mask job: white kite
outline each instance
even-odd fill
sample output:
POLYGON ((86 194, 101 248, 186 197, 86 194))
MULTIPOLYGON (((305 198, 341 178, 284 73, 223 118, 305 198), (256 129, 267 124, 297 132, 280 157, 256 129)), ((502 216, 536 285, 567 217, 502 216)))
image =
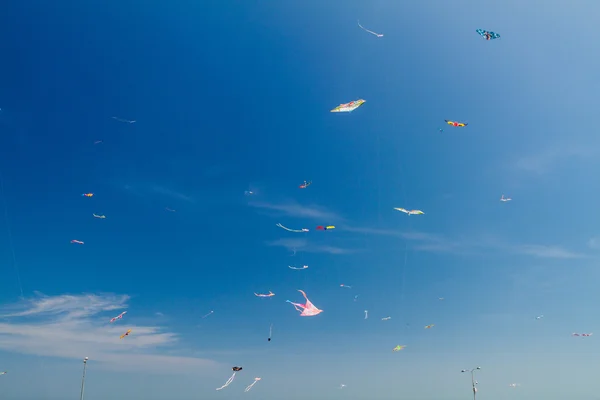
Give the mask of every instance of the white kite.
POLYGON ((254 382, 245 388, 244 392, 247 392, 252 389, 252 388, 257 382, 261 380, 261 378, 259 377, 255 377, 254 380, 254 382))
POLYGON ((509 198, 505 198, 503 194, 502 195, 500 201, 505 202, 511 201, 513 199, 509 198))
POLYGON ((287 267, 293 270, 303 270, 308 268, 308 265, 305 265, 302 267, 289 266, 287 267))
POLYGON ((402 208, 398 208, 394 207, 395 210, 405 213, 408 215, 423 215, 424 213, 423 211, 419 210, 409 210, 402 208))
POLYGON ((303 228, 299 230, 295 229, 291 229, 284 226, 281 223, 277 223, 276 226, 281 228, 287 231, 292 232, 299 233, 308 232, 309 230, 305 228, 303 228))
POLYGON ((365 28, 361 25, 359 21, 358 22, 358 26, 365 31, 374 35, 379 38, 384 36, 383 34, 379 34, 375 32, 369 30, 365 28))

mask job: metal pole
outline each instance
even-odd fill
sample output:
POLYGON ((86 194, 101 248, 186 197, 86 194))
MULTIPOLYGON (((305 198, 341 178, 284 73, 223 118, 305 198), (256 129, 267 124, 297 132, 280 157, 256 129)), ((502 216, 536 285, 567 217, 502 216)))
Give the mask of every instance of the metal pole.
POLYGON ((476 390, 474 376, 474 371, 476 370, 471 370, 472 382, 473 395, 473 399, 476 400, 476 390))
POLYGON ((83 361, 84 366, 83 367, 83 371, 81 389, 80 400, 83 400, 84 396, 84 390, 86 371, 88 357, 85 357, 83 361))

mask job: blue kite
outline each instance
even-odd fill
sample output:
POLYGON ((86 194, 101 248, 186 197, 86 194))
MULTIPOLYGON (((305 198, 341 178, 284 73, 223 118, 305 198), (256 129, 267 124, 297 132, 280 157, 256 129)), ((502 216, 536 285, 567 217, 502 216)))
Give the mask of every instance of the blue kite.
POLYGON ((490 40, 500 38, 500 35, 494 32, 490 31, 483 30, 481 29, 477 29, 476 31, 479 35, 483 37, 487 40, 490 40))

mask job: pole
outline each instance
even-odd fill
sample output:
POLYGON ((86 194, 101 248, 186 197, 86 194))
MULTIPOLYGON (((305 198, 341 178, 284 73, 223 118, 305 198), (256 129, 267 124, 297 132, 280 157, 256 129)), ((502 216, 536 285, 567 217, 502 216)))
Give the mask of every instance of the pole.
POLYGON ((473 395, 473 399, 476 400, 476 390, 474 377, 474 373, 475 369, 471 370, 472 382, 473 395))
POLYGON ((86 371, 88 357, 85 357, 83 361, 84 366, 83 367, 83 373, 82 378, 81 389, 80 400, 83 400, 84 396, 84 390, 86 371))

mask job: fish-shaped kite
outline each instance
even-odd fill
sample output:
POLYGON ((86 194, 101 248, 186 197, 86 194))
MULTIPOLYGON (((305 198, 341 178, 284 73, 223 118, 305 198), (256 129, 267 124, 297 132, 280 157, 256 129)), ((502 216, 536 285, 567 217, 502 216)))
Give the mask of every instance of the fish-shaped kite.
POLYGON ((79 244, 83 245, 84 243, 83 241, 75 240, 71 240, 70 243, 75 244, 79 244))
POLYGON ((423 211, 419 210, 406 210, 408 209, 394 207, 395 210, 405 213, 409 215, 423 215, 424 213, 423 211))
POLYGON ((297 311, 301 311, 300 316, 306 317, 307 316, 315 316, 319 314, 324 311, 314 306, 307 297, 304 291, 298 290, 304 297, 307 303, 303 304, 295 303, 288 300, 285 301, 290 303, 294 306, 297 311))
POLYGON ((505 202, 511 201, 513 199, 509 198, 505 198, 503 194, 502 193, 500 201, 505 202))
POLYGON ((83 194, 82 195, 82 196, 87 197, 92 197, 95 195, 92 193, 85 193, 83 194))
POLYGON ((132 330, 130 329, 128 329, 124 334, 120 336, 120 339, 122 339, 129 335, 130 334, 132 330))
POLYGON ((255 296, 260 297, 271 297, 275 295, 272 291, 268 291, 270 292, 267 294, 261 294, 255 293, 254 292, 255 296))
POLYGON ((335 226, 331 225, 327 226, 318 226, 317 225, 316 230, 330 230, 335 229, 335 226))
POLYGON ((110 323, 116 322, 115 321, 123 318, 123 316, 128 312, 126 311, 123 312, 117 316, 113 318, 111 318, 110 323))
POLYGON ((305 189, 312 184, 312 181, 307 181, 305 180, 300 186, 299 184, 299 188, 304 189, 305 189))
POLYGON ((483 37, 487 40, 491 40, 495 39, 500 38, 500 35, 494 32, 481 29, 477 29, 476 31, 479 35, 483 37))
POLYGON ((445 120, 445 122, 449 125, 456 127, 465 127, 469 124, 468 123, 456 122, 458 121, 445 120))
POLYGON ((397 345, 394 349, 393 347, 393 351, 396 352, 402 350, 407 346, 405 345, 397 345))
POLYGON ((330 111, 331 112, 351 112, 366 102, 366 101, 362 99, 358 99, 360 100, 352 101, 348 103, 341 104, 330 111))

